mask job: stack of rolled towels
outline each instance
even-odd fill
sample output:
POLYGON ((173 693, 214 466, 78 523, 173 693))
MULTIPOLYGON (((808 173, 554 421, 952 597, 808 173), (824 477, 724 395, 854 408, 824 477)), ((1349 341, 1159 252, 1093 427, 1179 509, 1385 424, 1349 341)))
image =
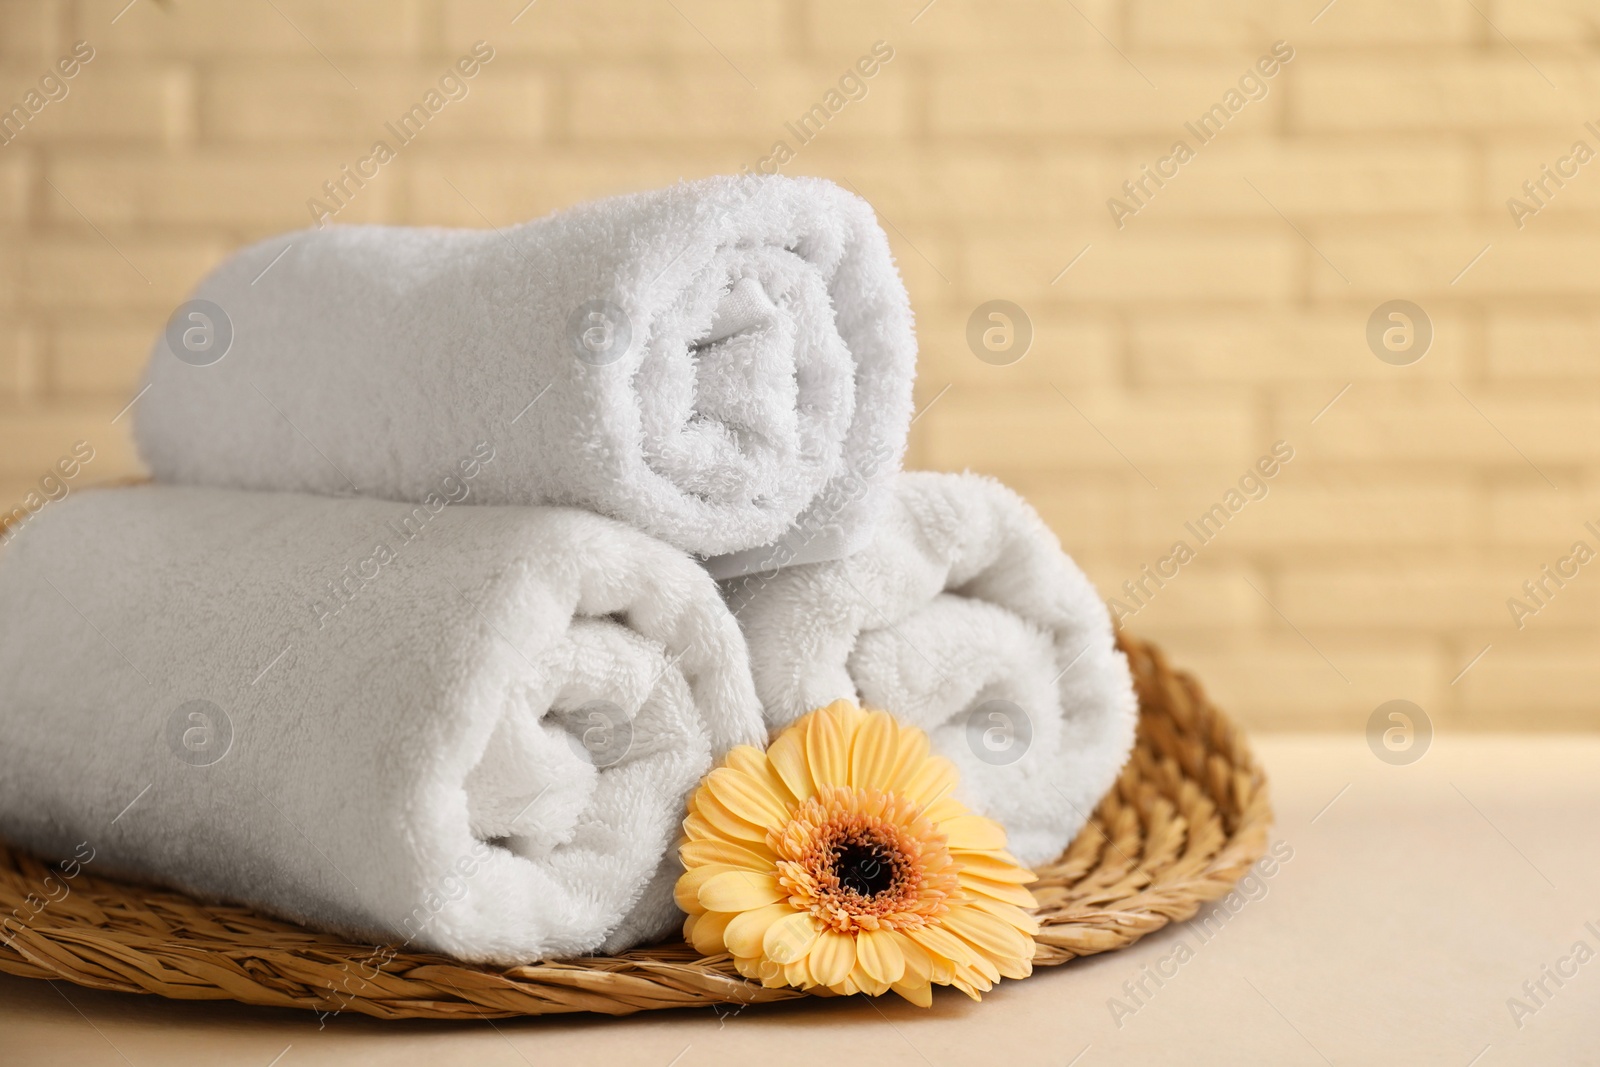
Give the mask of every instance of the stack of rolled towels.
POLYGON ((503 965, 625 949, 671 933, 683 920, 672 899, 685 797, 724 754, 841 697, 888 710, 924 730, 961 771, 961 799, 1007 826, 1012 852, 1030 866, 1057 858, 1117 776, 1132 746, 1137 709, 1106 606, 1034 510, 998 482, 972 474, 900 473, 912 411, 915 341, 909 301, 871 207, 822 179, 709 179, 588 204, 527 224, 483 231, 338 226, 272 238, 234 255, 205 280, 157 341, 135 410, 137 443, 155 484, 83 491, 39 510, 0 551, 0 837, 50 859, 90 846, 97 871, 249 906, 345 936, 503 965))

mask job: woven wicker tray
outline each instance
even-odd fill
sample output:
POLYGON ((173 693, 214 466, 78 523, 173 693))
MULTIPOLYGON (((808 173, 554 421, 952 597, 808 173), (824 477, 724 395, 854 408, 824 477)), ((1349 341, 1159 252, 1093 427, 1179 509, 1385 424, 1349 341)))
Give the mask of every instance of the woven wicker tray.
MULTIPOLYGON (((390 954, 263 916, 241 907, 202 904, 183 896, 97 877, 81 869, 65 895, 47 904, 0 947, 0 972, 67 981, 89 987, 191 1000, 219 1000, 396 1018, 491 1018, 582 1011, 617 1014, 660 1008, 775 1002, 808 995, 793 989, 766 989, 739 976, 726 955, 702 958, 679 940, 611 957, 542 963, 498 971, 419 953, 390 954)), ((1124 636, 1140 697, 1141 718, 1135 754, 1114 789, 1102 800, 1088 826, 1033 886, 1043 927, 1034 964, 1044 967, 1127 945, 1225 894, 1263 852, 1271 816, 1265 778, 1240 733, 1207 699, 1192 676, 1172 670, 1156 647, 1124 636)), ((0 916, 33 914, 53 868, 0 842, 0 916)))

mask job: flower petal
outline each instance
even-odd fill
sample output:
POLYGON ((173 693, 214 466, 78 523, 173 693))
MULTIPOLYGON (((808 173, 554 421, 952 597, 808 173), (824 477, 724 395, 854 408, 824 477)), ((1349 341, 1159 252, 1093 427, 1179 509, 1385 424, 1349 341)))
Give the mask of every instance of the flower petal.
POLYGON ((782 917, 767 928, 761 946, 763 953, 778 964, 787 965, 806 958, 821 933, 821 926, 809 912, 792 911, 789 915, 782 917))
POLYGON ((931 985, 924 979, 919 981, 913 980, 904 980, 895 983, 890 987, 894 992, 909 1002, 920 1007, 931 1007, 932 1001, 931 985))
POLYGON ((889 792, 901 792, 928 755, 930 744, 928 737, 921 729, 903 728, 898 733, 898 744, 894 765, 885 783, 880 787, 889 792))
POLYGON ((965 905, 949 908, 941 920, 946 928, 977 947, 990 956, 1031 959, 1035 950, 1030 938, 1014 927, 977 908, 965 905))
POLYGON ((840 716, 833 712, 834 704, 812 714, 806 725, 805 742, 806 753, 813 781, 819 790, 828 786, 847 786, 849 782, 848 740, 840 716))
POLYGON ((803 956, 798 959, 783 966, 783 976, 787 984, 793 987, 805 989, 810 988, 815 985, 810 973, 808 965, 808 956, 803 956))
POLYGON ((965 978, 955 978, 948 984, 964 993, 973 1000, 981 1002, 981 991, 986 991, 992 988, 992 983, 985 981, 980 976, 969 976, 965 978))
POLYGON ((953 791, 958 781, 957 770, 945 757, 931 756, 914 771, 901 793, 914 803, 926 807, 931 805, 953 791))
POLYGON ((770 791, 786 809, 793 808, 796 798, 785 782, 774 771, 766 754, 750 746, 739 746, 731 750, 725 760, 725 765, 758 781, 770 791))
POLYGON ((691 797, 688 807, 689 813, 682 823, 682 827, 686 838, 689 842, 718 838, 719 836, 703 816, 699 813, 695 798, 691 797))
POLYGON ((766 783, 730 767, 721 767, 711 772, 704 781, 704 788, 732 814, 755 826, 770 829, 784 824, 791 818, 791 810, 772 790, 766 783))
POLYGON ((895 932, 894 936, 905 960, 905 971, 901 983, 928 983, 934 971, 933 959, 928 950, 900 932, 895 932))
POLYGON ((768 959, 763 959, 761 965, 761 980, 764 987, 771 988, 778 988, 788 985, 794 985, 788 978, 788 967, 774 963, 768 959))
POLYGON ((904 955, 893 933, 887 930, 864 930, 857 934, 856 943, 857 965, 874 981, 888 985, 900 980, 905 974, 906 963, 904 955))
POLYGON ((821 985, 837 988, 841 986, 854 966, 856 953, 854 938, 830 929, 820 935, 809 956, 809 968, 814 979, 821 985))
POLYGON ((766 872, 774 870, 777 860, 775 855, 765 845, 751 842, 736 842, 718 838, 686 841, 680 848, 680 856, 686 868, 692 868, 707 864, 719 864, 766 872))
POLYGON ((765 844, 767 831, 754 825, 732 813, 703 785, 694 797, 698 814, 713 831, 713 836, 730 837, 742 842, 765 844))
POLYGON ((968 871, 977 876, 999 882, 1025 885, 1037 881, 1037 876, 1031 871, 1021 866, 1006 852, 977 852, 952 849, 952 857, 964 873, 968 871))
POLYGON ((685 938, 695 950, 705 956, 714 955, 725 951, 723 936, 729 922, 734 916, 729 913, 712 912, 690 917, 689 921, 685 923, 685 938))
POLYGON ((946 819, 939 823, 939 829, 946 835, 948 847, 952 849, 982 851, 1004 850, 1006 843, 1006 833, 999 823, 977 815, 967 814, 958 817, 946 819))
POLYGON ((765 766, 766 760, 764 752, 751 745, 738 745, 728 751, 723 760, 723 765, 745 773, 750 773, 765 766))
POLYGON ((968 906, 978 909, 1000 921, 1032 937, 1038 934, 1040 925, 1036 917, 1026 910, 1006 903, 975 897, 968 902, 968 906))
POLYGON ((738 957, 761 957, 764 936, 769 928, 780 919, 796 912, 786 903, 779 903, 741 912, 730 921, 723 936, 723 940, 729 952, 738 957))
POLYGON ((1001 882, 979 876, 973 873, 968 868, 963 868, 958 875, 959 884, 977 899, 989 898, 1026 909, 1037 908, 1037 901, 1028 889, 1019 884, 1001 882))
POLYGON ((1029 977, 1033 970, 1031 958, 1027 959, 1008 957, 1004 958, 997 958, 993 961, 1002 977, 1016 979, 1021 979, 1029 977))
POLYGON ((699 904, 708 910, 735 913, 760 908, 786 899, 787 894, 779 885, 774 875, 736 869, 713 876, 700 887, 698 895, 699 904))
POLYGON ((961 981, 965 981, 985 991, 991 988, 993 983, 998 982, 1001 976, 996 964, 983 952, 975 952, 968 962, 956 964, 954 978, 961 981))
POLYGON ((817 795, 807 760, 804 736, 800 730, 783 731, 767 750, 767 760, 772 770, 788 789, 798 803, 817 795))
POLYGON ((838 718, 846 736, 852 734, 865 720, 867 714, 853 699, 841 698, 830 703, 824 710, 838 718))
POLYGON ((967 806, 953 796, 946 796, 923 809, 923 816, 936 823, 959 816, 971 814, 967 806))
POLYGON ((888 991, 889 985, 873 978, 863 968, 859 955, 859 944, 858 947, 858 956, 856 964, 847 980, 848 983, 852 983, 862 992, 869 996, 878 996, 888 991))
POLYGON ((887 711, 877 710, 869 713, 861 726, 855 733, 850 746, 850 784, 858 788, 885 789, 898 749, 897 735, 898 729, 892 716, 887 711))
POLYGON ((689 868, 677 881, 674 888, 674 899, 680 909, 690 913, 704 912, 706 909, 699 903, 698 894, 700 889, 709 879, 717 875, 740 869, 726 864, 708 864, 689 868))
POLYGON ((935 972, 939 970, 939 963, 941 959, 952 964, 966 963, 978 955, 978 950, 951 932, 939 926, 929 925, 904 931, 905 936, 928 952, 933 960, 935 972))

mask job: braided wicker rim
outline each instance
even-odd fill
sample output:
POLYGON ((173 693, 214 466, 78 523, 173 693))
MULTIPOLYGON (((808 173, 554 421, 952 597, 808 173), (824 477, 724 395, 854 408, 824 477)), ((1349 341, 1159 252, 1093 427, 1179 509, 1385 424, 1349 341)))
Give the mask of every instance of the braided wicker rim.
MULTIPOLYGON (((394 1018, 493 1018, 584 1011, 619 1015, 650 1009, 777 1002, 809 995, 794 989, 767 989, 739 977, 726 954, 703 958, 679 940, 611 957, 584 958, 495 970, 461 964, 438 955, 382 952, 254 913, 244 907, 202 904, 179 894, 142 888, 79 871, 64 896, 39 907, 54 867, 0 843, 0 916, 37 914, 23 926, 7 922, 10 941, 0 947, 0 972, 65 981, 88 987, 190 1000, 226 1000, 394 1018)), ((1224 895, 1264 851, 1271 817, 1265 777, 1238 729, 1209 702, 1192 676, 1172 669, 1153 645, 1124 636, 1142 708, 1134 756, 1083 831, 1033 886, 1043 927, 1034 963, 1042 967, 1125 946, 1224 895)))

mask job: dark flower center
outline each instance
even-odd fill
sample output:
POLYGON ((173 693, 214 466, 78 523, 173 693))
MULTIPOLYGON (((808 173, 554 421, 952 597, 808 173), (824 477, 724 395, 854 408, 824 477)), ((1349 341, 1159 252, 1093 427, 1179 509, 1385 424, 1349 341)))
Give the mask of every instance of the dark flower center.
POLYGON ((841 888, 851 891, 862 897, 870 898, 888 890, 895 881, 896 870, 894 862, 887 850, 877 843, 851 842, 835 846, 832 867, 841 888))

